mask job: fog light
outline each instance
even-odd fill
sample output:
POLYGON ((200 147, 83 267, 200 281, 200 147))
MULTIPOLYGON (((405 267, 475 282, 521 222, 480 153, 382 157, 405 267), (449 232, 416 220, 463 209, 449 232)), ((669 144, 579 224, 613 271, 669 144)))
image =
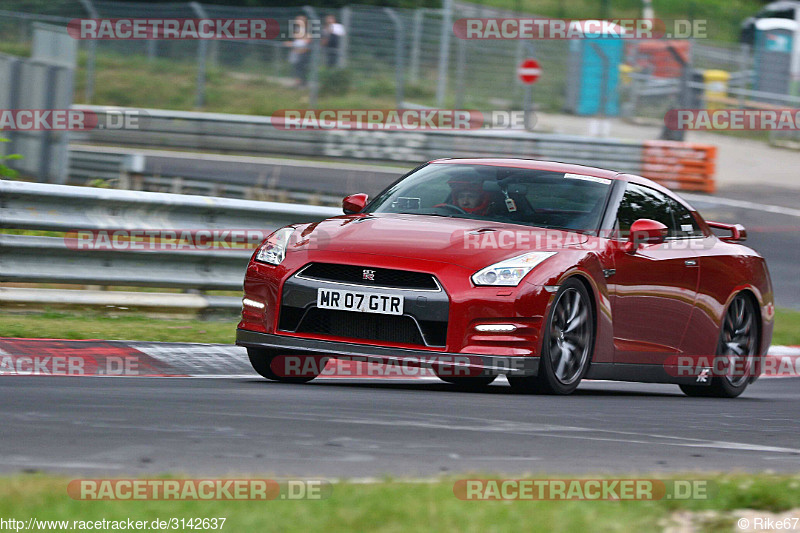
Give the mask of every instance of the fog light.
POLYGON ((509 333, 514 331, 518 328, 514 325, 510 324, 482 324, 475 326, 475 330, 481 332, 505 333, 509 333))
POLYGON ((263 309, 265 308, 265 304, 248 298, 243 298, 241 303, 245 306, 253 307, 259 309, 263 309))

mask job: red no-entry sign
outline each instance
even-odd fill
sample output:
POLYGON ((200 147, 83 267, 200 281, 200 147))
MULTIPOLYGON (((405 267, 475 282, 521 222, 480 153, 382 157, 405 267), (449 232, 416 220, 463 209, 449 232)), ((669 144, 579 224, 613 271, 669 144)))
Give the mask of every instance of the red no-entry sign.
POLYGON ((541 73, 540 64, 534 59, 528 58, 521 63, 517 69, 517 73, 521 81, 526 84, 532 84, 537 81, 541 73))

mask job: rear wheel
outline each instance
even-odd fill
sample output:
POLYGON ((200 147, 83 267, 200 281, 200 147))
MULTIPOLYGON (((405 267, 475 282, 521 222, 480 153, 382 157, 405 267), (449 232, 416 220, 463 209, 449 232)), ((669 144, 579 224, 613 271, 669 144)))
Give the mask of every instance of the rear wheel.
POLYGON ((588 291, 582 283, 575 279, 569 279, 561 287, 557 293, 546 323, 540 360, 538 375, 531 377, 520 377, 508 376, 508 380, 512 387, 521 391, 565 395, 574 392, 588 369, 594 343, 594 316, 588 291))
POLYGON ((744 392, 753 373, 755 359, 758 349, 759 330, 758 317, 753 301, 745 295, 739 294, 732 301, 723 319, 717 351, 717 356, 722 360, 715 364, 715 368, 726 368, 726 375, 712 377, 710 386, 680 385, 681 390, 688 396, 699 397, 714 397, 733 398, 738 396, 744 392))
POLYGON ((280 353, 268 349, 248 347, 247 351, 250 362, 255 371, 261 376, 270 380, 288 383, 304 383, 310 381, 315 378, 319 374, 309 375, 306 370, 304 377, 288 377, 277 374, 272 368, 272 364, 275 359, 280 353))

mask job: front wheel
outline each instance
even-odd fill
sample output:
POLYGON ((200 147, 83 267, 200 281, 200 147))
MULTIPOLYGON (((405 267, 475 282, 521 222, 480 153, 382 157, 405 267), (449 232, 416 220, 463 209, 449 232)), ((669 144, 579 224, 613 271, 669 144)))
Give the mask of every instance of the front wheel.
POLYGON ((727 368, 726 375, 712 377, 710 385, 706 386, 686 385, 680 385, 680 389, 688 396, 697 397, 709 397, 734 398, 742 394, 747 387, 754 370, 754 360, 758 350, 759 331, 758 318, 753 301, 745 295, 739 294, 732 301, 723 319, 717 351, 717 356, 721 359, 715 368, 727 368))
POLYGON ((247 351, 250 362, 253 368, 258 374, 267 379, 287 383, 305 383, 315 378, 319 374, 310 375, 307 370, 302 377, 292 377, 282 376, 278 374, 273 370, 272 363, 279 354, 278 352, 261 348, 248 347, 247 351))
POLYGON ((512 387, 523 392, 532 392, 562 395, 571 394, 577 388, 588 369, 592 354, 594 342, 594 318, 591 301, 587 290, 581 282, 575 279, 569 279, 561 287, 557 293, 545 325, 538 375, 531 377, 520 377, 508 376, 508 380, 512 387))

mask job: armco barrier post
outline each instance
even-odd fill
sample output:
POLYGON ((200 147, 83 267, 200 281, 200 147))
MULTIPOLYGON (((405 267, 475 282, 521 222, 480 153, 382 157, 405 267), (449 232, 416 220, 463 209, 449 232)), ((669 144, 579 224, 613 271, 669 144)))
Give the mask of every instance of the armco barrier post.
MULTIPOLYGON (((681 67, 681 73, 677 106, 679 108, 686 108, 690 107, 689 103, 691 99, 689 81, 691 76, 692 64, 690 58, 685 59, 673 45, 668 45, 667 49, 676 61, 681 67)), ((685 139, 685 131, 681 130, 671 130, 665 126, 662 128, 661 139, 665 140, 682 141, 685 139)))
POLYGON ((438 79, 436 97, 436 105, 442 109, 445 105, 449 59, 450 37, 453 30, 452 18, 453 0, 443 0, 443 16, 440 37, 440 43, 438 67, 438 79))
MULTIPOLYGON (((86 78, 85 99, 87 104, 91 104, 93 98, 95 77, 96 47, 96 40, 87 40, 87 57, 86 78)), ((80 0, 89 17, 96 19, 100 17, 91 0, 80 0)))
POLYGON ((412 83, 417 83, 419 80, 419 69, 422 27, 423 23, 423 17, 426 10, 423 8, 414 10, 413 20, 412 39, 411 44, 410 59, 409 78, 412 83))
POLYGON ((383 10, 392 22, 395 28, 395 72, 396 94, 396 109, 402 109, 404 100, 404 63, 405 41, 404 30, 402 22, 396 12, 392 9, 387 7, 383 10))
POLYGON ((455 84, 456 92, 455 109, 464 109, 464 92, 466 61, 466 42, 462 39, 456 39, 456 80, 455 84))
MULTIPOLYGON (((311 34, 311 59, 309 63, 309 78, 308 82, 309 90, 309 107, 313 109, 317 107, 317 103, 319 87, 319 73, 321 50, 320 36, 311 34)), ((307 33, 309 33, 309 28, 313 26, 319 26, 319 18, 315 9, 310 6, 304 6, 302 10, 306 13, 308 20, 308 24, 306 28, 307 33), (317 24, 313 23, 317 20, 317 24)))
MULTIPOLYGON (((195 107, 199 109, 204 106, 205 96, 206 72, 206 66, 208 54, 208 42, 205 38, 197 41, 197 73, 196 90, 195 107)), ((190 5, 197 17, 203 19, 209 18, 206 12, 198 2, 191 2, 190 5)))
POLYGON ((337 64, 338 68, 343 68, 347 67, 349 46, 352 22, 352 12, 350 6, 346 6, 341 9, 341 23, 345 29, 345 33, 341 40, 339 47, 339 54, 337 64))

